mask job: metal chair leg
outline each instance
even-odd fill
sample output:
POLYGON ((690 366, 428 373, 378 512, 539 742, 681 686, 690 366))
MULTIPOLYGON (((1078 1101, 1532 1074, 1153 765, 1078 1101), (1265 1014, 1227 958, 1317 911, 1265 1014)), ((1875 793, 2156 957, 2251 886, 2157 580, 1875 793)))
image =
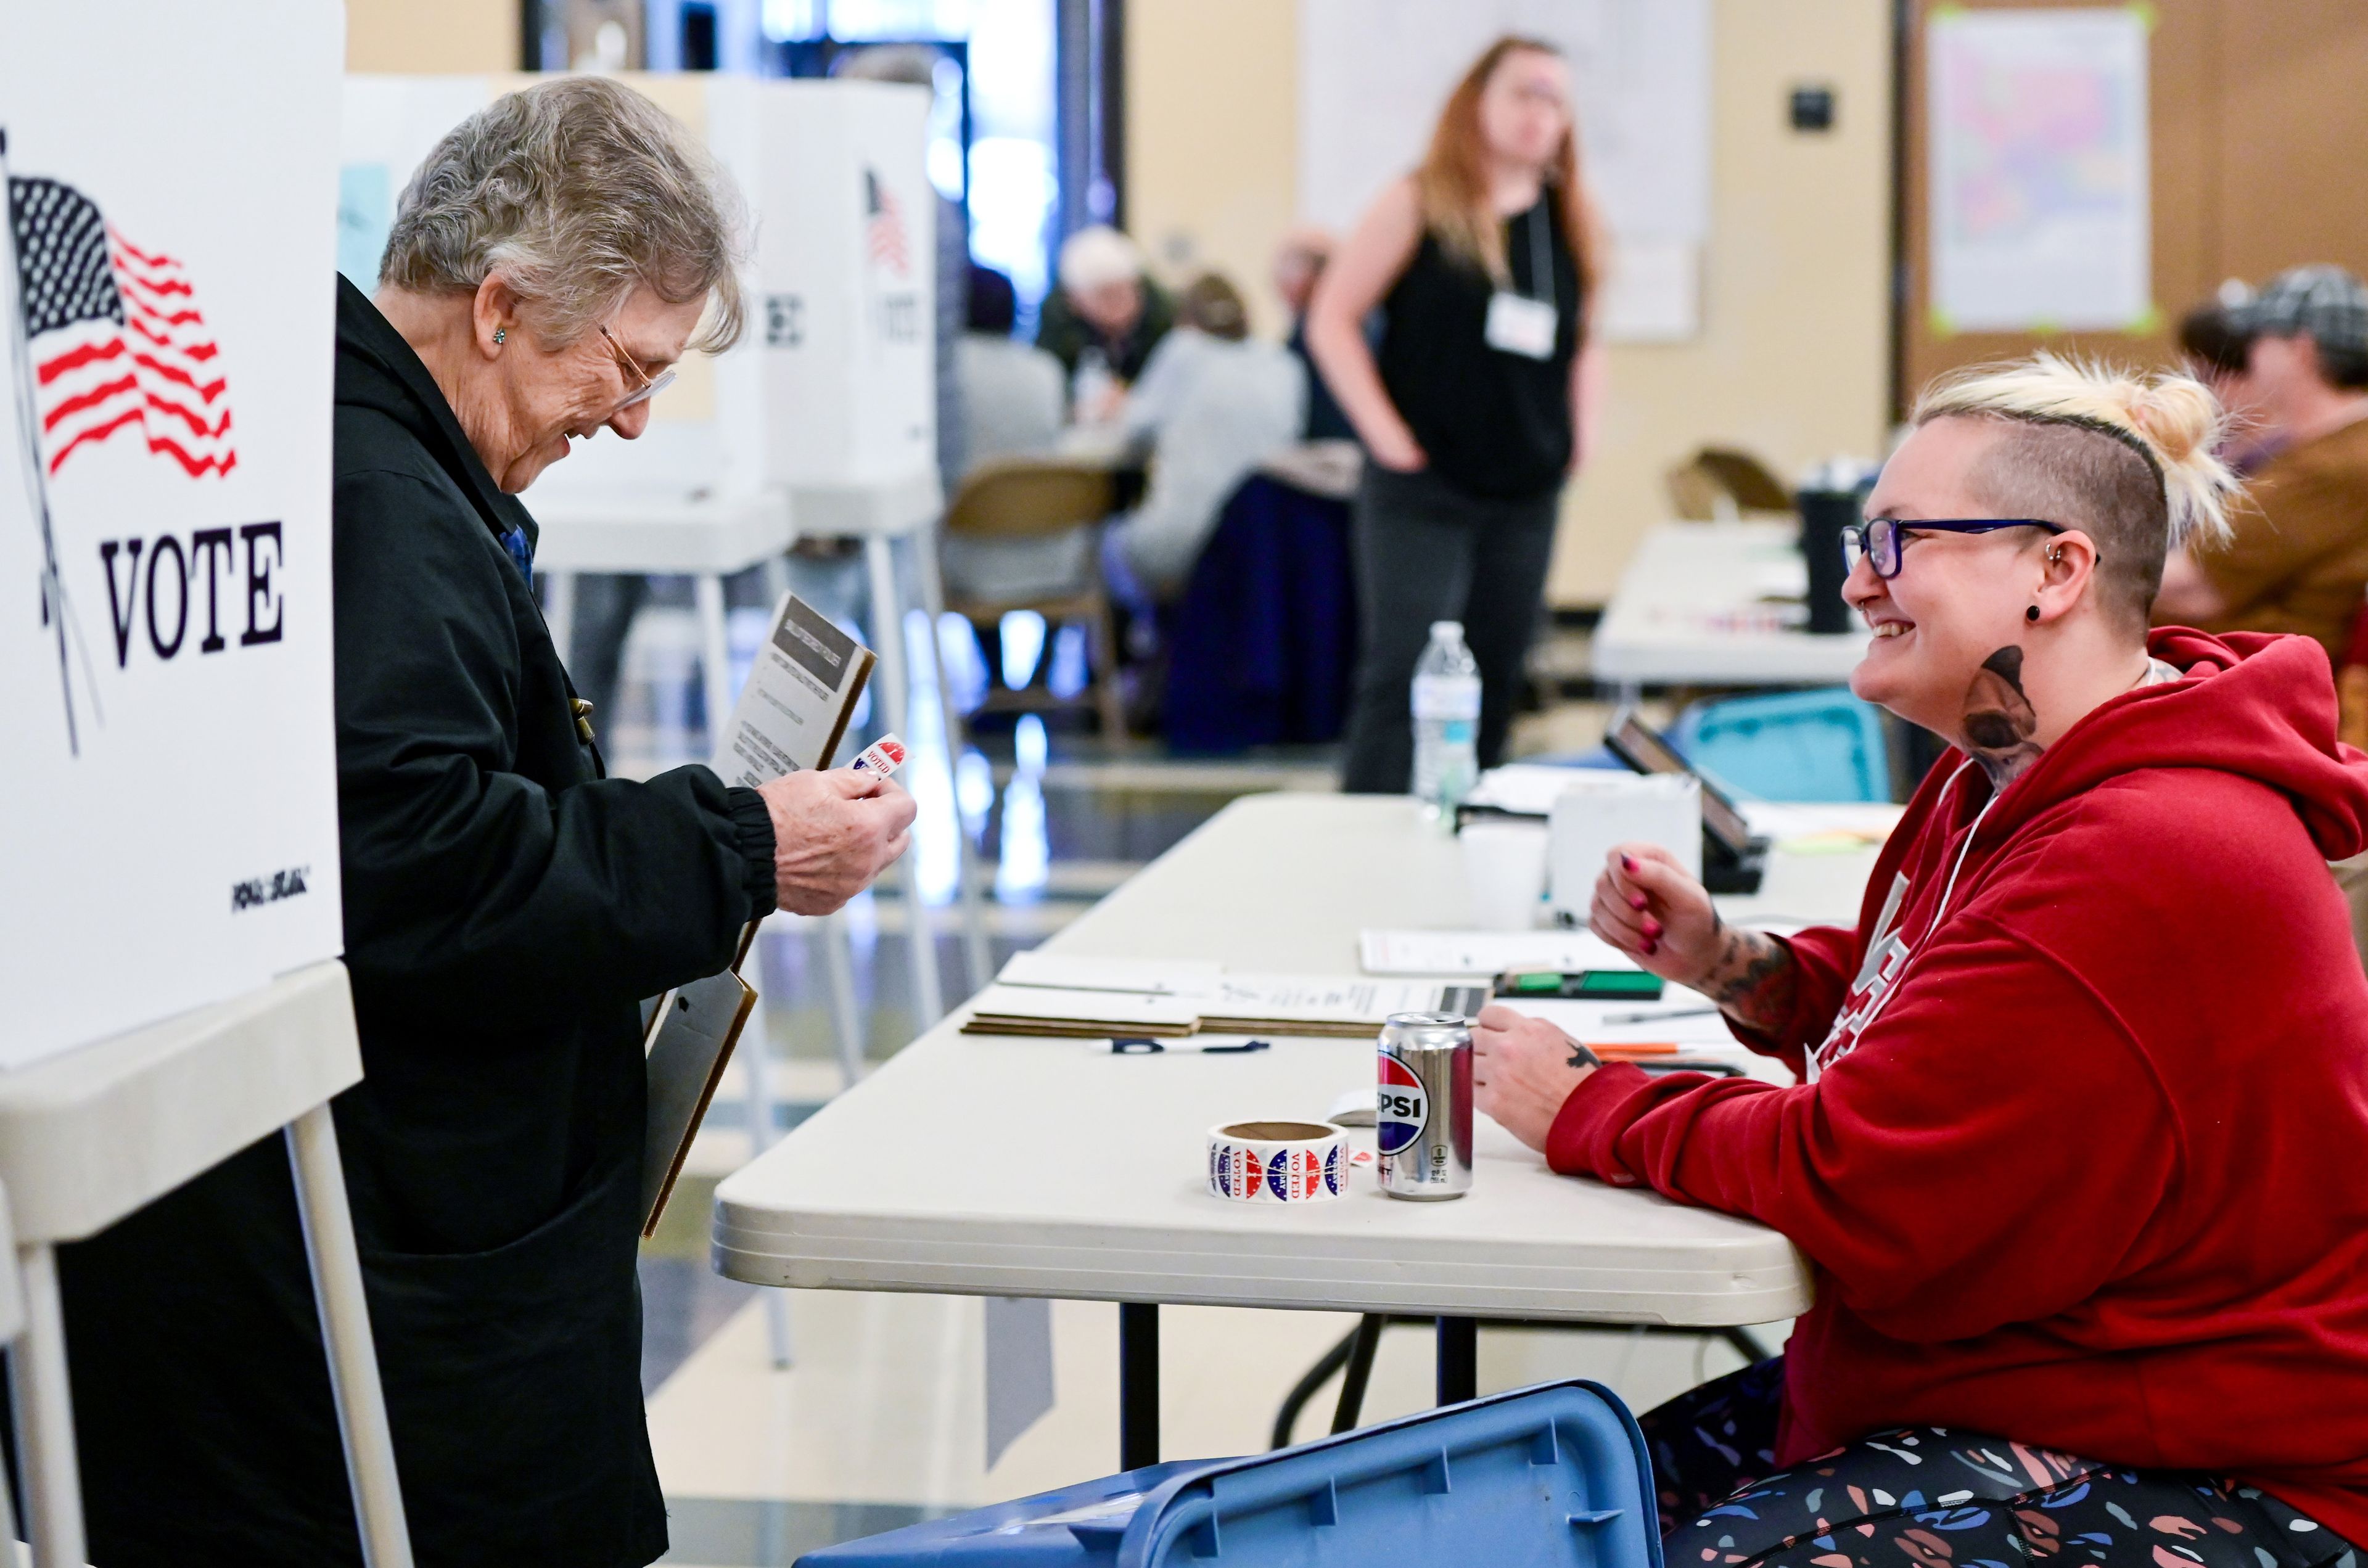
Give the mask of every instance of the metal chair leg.
POLYGON ((1114 744, 1124 742, 1127 733, 1112 615, 1106 597, 1099 602, 1089 623, 1090 654, 1094 664, 1093 681, 1096 706, 1104 741, 1114 744))
POLYGON ((1347 1335, 1325 1353, 1286 1396, 1272 1428, 1270 1447, 1278 1449, 1291 1445, 1294 1428, 1304 1407, 1335 1372, 1342 1374, 1342 1384, 1329 1430, 1334 1435, 1352 1430, 1359 1423, 1378 1346, 1390 1319, 1384 1314, 1365 1314, 1347 1335))

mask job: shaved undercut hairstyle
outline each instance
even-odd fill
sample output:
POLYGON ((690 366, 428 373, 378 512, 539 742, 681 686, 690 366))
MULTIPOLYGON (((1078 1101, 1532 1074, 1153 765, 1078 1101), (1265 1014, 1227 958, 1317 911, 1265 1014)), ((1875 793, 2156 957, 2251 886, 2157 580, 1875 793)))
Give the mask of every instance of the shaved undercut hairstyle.
POLYGON ((1966 370, 1941 379, 1925 391, 1910 417, 1915 426, 1952 416, 1998 422, 2004 436, 1983 459, 1971 483, 1998 517, 2043 519, 2089 534, 2099 553, 2095 578, 2103 604, 2143 634, 2171 549, 2219 542, 2228 535, 2227 510, 2239 484, 2215 454, 2226 416, 2212 391, 2192 377, 2173 372, 2135 372, 2042 352, 2022 361, 1966 370))

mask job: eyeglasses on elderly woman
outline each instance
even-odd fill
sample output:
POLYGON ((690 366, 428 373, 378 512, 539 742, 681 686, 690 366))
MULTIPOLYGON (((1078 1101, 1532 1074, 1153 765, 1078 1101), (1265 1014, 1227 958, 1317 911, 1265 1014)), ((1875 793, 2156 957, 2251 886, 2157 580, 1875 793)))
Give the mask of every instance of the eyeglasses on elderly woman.
POLYGON ((1845 525, 1841 531, 1841 545, 1846 569, 1854 569, 1861 558, 1870 559, 1878 577, 1887 580, 1896 577, 1902 569, 1906 545, 1914 535, 1929 532, 1976 535, 2017 528, 2040 528, 2054 535, 2071 531, 2065 526, 2040 519, 1909 519, 1877 517, 1862 523, 1845 525))
POLYGON ((598 330, 611 350, 624 377, 626 394, 612 412, 619 413, 647 401, 674 382, 678 372, 670 369, 653 378, 603 324, 598 330))

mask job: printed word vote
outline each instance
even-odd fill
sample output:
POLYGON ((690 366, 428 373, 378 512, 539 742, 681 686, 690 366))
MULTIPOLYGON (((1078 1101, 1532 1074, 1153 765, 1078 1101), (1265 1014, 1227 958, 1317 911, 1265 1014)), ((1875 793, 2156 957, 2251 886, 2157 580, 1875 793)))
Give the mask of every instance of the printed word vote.
POLYGON ((230 645, 226 633, 234 630, 242 648, 281 641, 285 606, 276 577, 284 561, 281 522, 270 521, 194 530, 185 540, 172 535, 105 540, 97 547, 108 581, 112 631, 119 668, 127 667, 137 632, 144 628, 146 643, 158 661, 173 661, 196 631, 198 653, 216 653, 230 645))

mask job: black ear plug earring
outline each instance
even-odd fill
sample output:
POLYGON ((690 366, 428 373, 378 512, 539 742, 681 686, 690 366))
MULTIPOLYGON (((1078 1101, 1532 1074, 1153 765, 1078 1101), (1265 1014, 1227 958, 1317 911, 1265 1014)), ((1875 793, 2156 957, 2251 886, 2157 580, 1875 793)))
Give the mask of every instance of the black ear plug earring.
POLYGON ((2026 608, 2026 620, 2032 622, 2036 622, 2040 619, 2041 614, 2040 607, 2034 604, 2026 608))

